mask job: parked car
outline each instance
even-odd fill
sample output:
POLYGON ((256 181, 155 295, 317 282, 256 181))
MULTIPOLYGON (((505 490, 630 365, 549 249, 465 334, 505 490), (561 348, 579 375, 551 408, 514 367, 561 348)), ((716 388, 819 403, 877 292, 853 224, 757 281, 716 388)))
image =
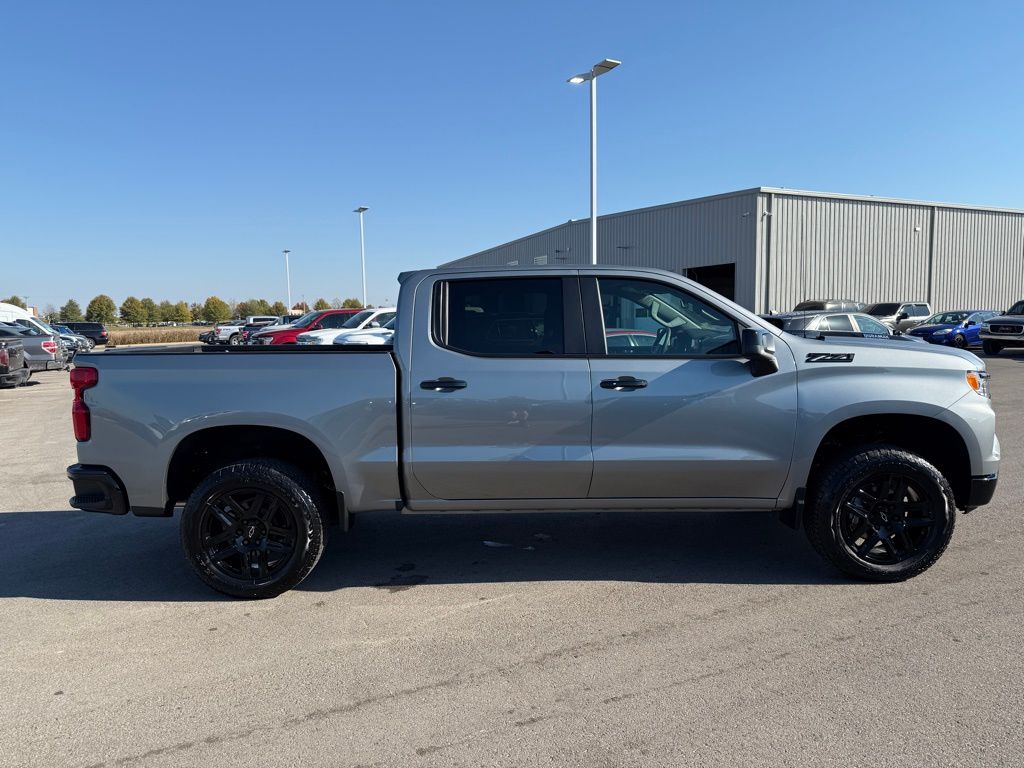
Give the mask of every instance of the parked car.
POLYGON ((980 337, 985 355, 998 355, 1003 348, 1017 348, 1024 347, 1024 301, 1018 301, 1005 313, 994 316, 983 322, 980 331, 980 337))
POLYGON ((240 333, 240 343, 245 344, 250 343, 252 336, 256 333, 268 327, 282 324, 285 320, 280 317, 274 317, 272 320, 260 319, 242 326, 240 333))
POLYGON ((16 323, 0 323, 0 339, 6 338, 19 340, 23 346, 24 359, 28 364, 31 371, 61 370, 66 367, 66 355, 58 336, 51 335, 40 330, 34 326, 27 326, 16 323))
POLYGON ((23 342, 17 338, 0 335, 0 387, 6 388, 17 387, 27 382, 31 374, 28 363, 25 359, 23 342))
POLYGON ((527 269, 441 268, 402 275, 395 346, 254 349, 222 346, 151 354, 129 350, 86 356, 71 374, 78 463, 67 470, 76 490, 70 505, 87 511, 166 517, 182 502, 181 538, 190 566, 211 588, 240 597, 271 597, 295 586, 311 572, 323 552, 327 524, 347 529, 351 515, 374 511, 487 512, 518 510, 761 510, 803 527, 822 557, 854 578, 895 582, 917 575, 937 561, 952 537, 957 508, 969 510, 990 502, 997 482, 1000 451, 984 362, 966 351, 920 343, 900 346, 875 338, 812 339, 786 333, 692 280, 658 269, 578 266, 527 269), (658 327, 649 355, 618 354, 595 329, 636 327, 635 319, 658 327), (301 397, 280 397, 282 370, 303 383, 301 397), (174 388, 152 386, 171 379, 174 388))
POLYGON ((1000 313, 993 310, 964 310, 937 313, 909 331, 909 335, 922 338, 930 343, 948 345, 964 349, 981 345, 980 332, 982 322, 1000 313))
POLYGON ((348 317, 338 326, 331 328, 325 326, 320 329, 305 332, 297 336, 296 343, 302 345, 311 345, 330 344, 340 336, 366 329, 378 329, 397 315, 395 307, 362 310, 348 317))
POLYGON ((92 340, 95 345, 106 345, 108 340, 108 332, 104 325, 100 323, 88 322, 67 322, 62 324, 75 333, 85 336, 92 340))
POLYGON ((264 315, 257 315, 244 318, 221 322, 217 323, 214 327, 214 342, 235 345, 242 343, 242 331, 244 327, 258 325, 267 326, 275 324, 281 320, 278 316, 264 315))
POLYGON ((296 318, 291 322, 287 324, 269 326, 251 336, 249 343, 255 345, 272 345, 295 344, 298 336, 303 333, 328 328, 340 329, 343 324, 353 315, 357 314, 361 310, 355 309, 329 309, 309 312, 296 318))
POLYGON ((809 338, 856 337, 908 341, 920 341, 883 324, 869 315, 861 313, 792 312, 772 315, 762 315, 761 317, 782 330, 809 338))
POLYGON ((199 341, 206 344, 210 344, 214 343, 214 330, 208 330, 200 333, 198 337, 199 341))
POLYGON ((379 328, 369 328, 340 335, 335 338, 333 343, 339 345, 389 345, 393 343, 394 330, 397 320, 397 314, 379 328))
POLYGON ((905 331, 919 324, 933 314, 930 305, 926 302, 909 302, 905 303, 891 302, 883 302, 869 305, 862 311, 888 326, 898 330, 905 331))
POLYGON ((63 336, 74 337, 78 347, 78 351, 87 351, 95 347, 95 342, 88 337, 77 333, 63 324, 56 324, 51 326, 63 336))
POLYGON ((793 312, 813 311, 818 312, 859 312, 865 309, 866 303, 845 299, 826 299, 824 300, 806 300, 799 303, 793 308, 793 312))

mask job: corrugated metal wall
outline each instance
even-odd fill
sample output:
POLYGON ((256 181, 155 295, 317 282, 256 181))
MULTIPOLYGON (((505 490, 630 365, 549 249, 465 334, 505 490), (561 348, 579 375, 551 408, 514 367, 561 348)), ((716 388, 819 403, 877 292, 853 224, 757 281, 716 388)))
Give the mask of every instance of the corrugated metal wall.
POLYGON ((802 196, 763 192, 762 211, 771 206, 771 222, 762 220, 761 236, 766 239, 759 247, 764 280, 757 311, 787 311, 801 300, 825 298, 849 299, 870 302, 890 300, 927 300, 928 287, 930 207, 925 206, 820 197, 802 196))
MULTIPOLYGON (((682 273, 688 268, 732 263, 736 265, 735 300, 758 312, 787 310, 803 299, 846 298, 867 302, 929 300, 936 310, 979 308, 1004 309, 1024 296, 1024 213, 1018 212, 793 191, 770 188, 749 190, 599 217, 599 263, 658 267, 682 273)), ((583 264, 589 260, 589 221, 580 219, 459 260, 451 265, 488 265, 583 264)))
MULTIPOLYGON (((598 264, 657 267, 682 273, 687 268, 732 263, 736 265, 735 301, 745 306, 754 306, 756 285, 757 190, 743 192, 598 217, 598 264)), ((451 262, 447 266, 493 265, 532 266, 538 258, 547 257, 547 263, 583 264, 589 262, 589 220, 578 220, 451 262)))
POLYGON ((994 309, 1004 311, 1013 303, 1024 298, 1024 214, 952 208, 936 208, 933 274, 933 307, 937 309, 994 309))

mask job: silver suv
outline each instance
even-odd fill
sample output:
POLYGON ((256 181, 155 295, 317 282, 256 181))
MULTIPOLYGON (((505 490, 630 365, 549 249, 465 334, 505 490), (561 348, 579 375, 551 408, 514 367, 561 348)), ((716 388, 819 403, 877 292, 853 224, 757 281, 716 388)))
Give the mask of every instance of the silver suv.
POLYGON ((904 303, 892 302, 882 302, 870 305, 864 309, 864 312, 886 325, 892 328, 903 331, 922 323, 933 314, 929 302, 908 302, 904 303))

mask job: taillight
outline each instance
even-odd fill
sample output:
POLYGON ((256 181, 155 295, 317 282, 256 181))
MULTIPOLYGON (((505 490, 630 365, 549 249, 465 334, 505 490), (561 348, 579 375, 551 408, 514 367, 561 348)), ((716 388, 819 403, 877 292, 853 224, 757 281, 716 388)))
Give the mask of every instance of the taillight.
POLYGON ((7 367, 10 361, 8 348, 4 347, 5 348, 0 348, 0 365, 7 367))
POLYGON ((98 383, 98 370, 90 367, 77 367, 72 370, 70 374, 71 385, 74 391, 74 399, 72 409, 72 417, 74 432, 77 441, 88 441, 91 436, 91 424, 90 411, 83 398, 83 394, 86 389, 93 387, 98 383))
POLYGON ((100 335, 102 337, 106 337, 109 335, 108 334, 107 330, 103 329, 105 330, 101 330, 100 335))
POLYGON ((43 350, 52 355, 56 353, 57 349, 57 343, 52 340, 44 340, 41 344, 43 350))

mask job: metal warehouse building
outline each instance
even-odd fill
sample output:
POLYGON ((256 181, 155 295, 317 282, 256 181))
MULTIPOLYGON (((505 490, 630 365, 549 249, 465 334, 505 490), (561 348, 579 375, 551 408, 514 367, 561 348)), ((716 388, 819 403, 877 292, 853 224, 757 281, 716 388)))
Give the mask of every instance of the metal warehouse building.
MULTIPOLYGON (((658 267, 684 274, 758 312, 787 310, 803 299, 842 298, 867 302, 928 300, 936 310, 978 308, 1004 309, 1024 297, 1024 211, 763 187, 601 216, 598 221, 598 262, 604 264, 658 267)), ((586 264, 589 258, 589 219, 571 221, 452 262, 446 266, 497 265, 586 264)))

